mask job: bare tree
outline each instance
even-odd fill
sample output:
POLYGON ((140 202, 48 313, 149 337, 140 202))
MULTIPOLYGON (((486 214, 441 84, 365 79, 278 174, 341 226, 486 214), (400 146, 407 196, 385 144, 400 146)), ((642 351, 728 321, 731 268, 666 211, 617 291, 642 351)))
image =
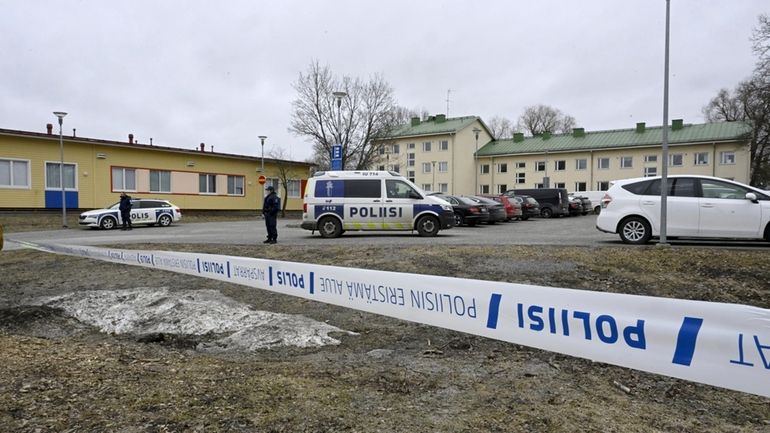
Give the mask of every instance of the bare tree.
POLYGON ((277 162, 277 172, 280 188, 279 187, 281 198, 281 217, 285 217, 285 212, 287 204, 289 179, 291 181, 290 172, 290 166, 285 163, 281 163, 281 161, 285 161, 289 159, 284 148, 275 148, 270 151, 268 155, 277 162))
POLYGON ((314 161, 322 168, 330 168, 332 146, 339 143, 342 147, 342 157, 343 169, 364 169, 369 167, 378 154, 379 147, 383 144, 375 140, 387 136, 396 125, 403 123, 396 109, 391 86, 380 76, 376 75, 365 82, 357 78, 346 77, 338 78, 333 76, 328 66, 322 66, 317 62, 312 62, 306 73, 301 73, 294 87, 297 92, 297 97, 293 102, 293 112, 289 131, 298 136, 304 137, 313 143, 314 161), (345 96, 338 100, 333 94, 338 91, 345 92, 345 96))
POLYGON ((723 89, 702 109, 707 122, 726 121, 743 121, 751 126, 752 132, 748 138, 751 158, 750 177, 750 185, 766 187, 770 182, 770 20, 767 15, 760 15, 759 20, 759 26, 755 28, 752 36, 753 50, 758 57, 757 64, 753 75, 748 79, 739 83, 733 92, 723 89))
POLYGON ((559 110, 549 106, 540 104, 538 105, 526 107, 523 114, 519 118, 517 124, 517 129, 525 131, 533 136, 542 134, 546 132, 551 133, 567 133, 575 126, 576 122, 574 117, 564 114, 559 110))
POLYGON ((498 116, 493 116, 487 123, 487 125, 490 129, 494 138, 498 139, 509 138, 513 136, 514 129, 513 124, 509 119, 498 116))

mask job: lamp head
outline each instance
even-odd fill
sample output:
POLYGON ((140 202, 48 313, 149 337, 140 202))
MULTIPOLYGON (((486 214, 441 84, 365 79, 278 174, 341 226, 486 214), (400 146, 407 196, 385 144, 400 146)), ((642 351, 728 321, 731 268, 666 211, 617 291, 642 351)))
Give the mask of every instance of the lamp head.
POLYGON ((54 115, 58 117, 59 123, 60 125, 63 121, 63 119, 67 114, 66 112, 62 112, 58 111, 57 112, 53 112, 54 115))

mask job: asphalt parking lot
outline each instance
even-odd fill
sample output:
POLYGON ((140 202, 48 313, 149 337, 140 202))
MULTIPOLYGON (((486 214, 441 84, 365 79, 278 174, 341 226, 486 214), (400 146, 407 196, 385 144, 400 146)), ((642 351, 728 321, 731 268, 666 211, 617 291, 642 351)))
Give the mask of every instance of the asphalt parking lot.
MULTIPOLYGON (((462 227, 441 231, 436 238, 423 238, 412 232, 346 232, 340 238, 326 239, 300 228, 298 219, 279 219, 279 244, 319 246, 324 245, 355 245, 363 242, 373 245, 423 245, 427 243, 438 245, 557 245, 591 247, 614 246, 623 245, 617 235, 599 232, 595 227, 596 215, 546 219, 539 218, 491 225, 484 224, 473 227, 462 227)), ((126 244, 139 243, 197 243, 243 245, 261 245, 266 236, 264 221, 259 218, 240 221, 196 223, 179 222, 169 227, 138 227, 131 231, 112 230, 108 231, 77 227, 58 230, 6 234, 6 249, 19 248, 13 241, 43 242, 82 245, 126 244)), ((770 248, 770 243, 759 241, 738 242, 732 241, 670 240, 671 245, 678 247, 738 248, 745 249, 770 248)))

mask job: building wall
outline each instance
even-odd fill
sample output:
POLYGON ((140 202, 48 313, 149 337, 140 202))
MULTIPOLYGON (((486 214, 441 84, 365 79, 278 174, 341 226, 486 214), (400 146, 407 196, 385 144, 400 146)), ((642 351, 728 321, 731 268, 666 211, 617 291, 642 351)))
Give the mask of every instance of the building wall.
MULTIPOLYGON (((585 190, 600 190, 602 183, 620 179, 662 174, 662 151, 659 145, 653 147, 531 154, 480 158, 479 165, 489 165, 489 173, 479 175, 482 188, 486 185, 492 193, 498 192, 501 187, 509 189, 520 188, 532 188, 541 185, 545 176, 549 176, 551 188, 561 184, 570 191, 578 191, 578 183, 585 183, 585 190), (607 157, 609 164, 609 168, 599 168, 599 160, 607 157), (507 164, 506 173, 499 173, 495 168, 501 164, 507 164), (586 169, 577 169, 577 160, 586 160, 586 169), (545 162, 546 170, 536 171, 537 162, 545 162), (564 161, 564 170, 556 170, 557 161, 564 161), (645 162, 645 156, 656 156, 656 162, 645 162), (517 183, 518 175, 523 175, 524 183, 517 183), (628 162, 630 157, 630 166, 622 167, 622 160, 628 162), (645 169, 655 169, 655 173, 646 173, 645 169), (524 168, 517 168, 517 163, 524 163, 524 168)), ((681 154, 682 166, 668 166, 668 174, 693 174, 708 175, 732 179, 748 184, 749 176, 749 157, 747 145, 737 142, 728 143, 709 143, 685 145, 670 145, 669 156, 681 154), (731 164, 723 164, 720 159, 722 152, 733 152, 736 161, 731 164), (696 165, 695 160, 696 154, 707 154, 707 163, 696 165)))
MULTIPOLYGON (((65 164, 74 163, 76 168, 77 207, 83 209, 100 208, 117 201, 121 190, 113 190, 112 167, 120 167, 134 170, 136 174, 136 188, 128 193, 134 197, 167 199, 184 209, 249 210, 261 208, 265 189, 258 183, 260 160, 223 156, 207 152, 185 152, 145 146, 139 147, 123 147, 84 141, 64 139, 65 164), (150 192, 150 170, 171 171, 171 193, 150 192), (199 189, 199 174, 216 174, 216 194, 200 194, 199 189), (243 195, 227 195, 227 175, 243 177, 243 195)), ((0 160, 15 159, 29 161, 30 186, 19 188, 0 187, 0 209, 33 208, 46 208, 45 162, 60 163, 60 151, 58 136, 46 137, 33 137, 1 134, 0 139, 0 160)), ((304 183, 309 175, 309 165, 302 163, 286 164, 289 178, 304 183)), ((273 160, 265 160, 265 177, 279 179, 279 166, 273 160)), ((300 210, 302 206, 301 194, 287 199, 286 210, 300 210)), ((73 207, 68 191, 68 207, 73 207)), ((60 187, 48 192, 60 191, 60 187)))
POLYGON ((392 170, 398 166, 399 172, 404 176, 413 180, 417 186, 430 191, 440 191, 442 185, 446 185, 447 192, 451 194, 466 195, 474 194, 475 184, 476 163, 473 156, 476 150, 476 142, 474 128, 479 128, 478 149, 492 139, 478 121, 455 133, 440 134, 403 138, 399 138, 386 145, 386 151, 382 153, 375 164, 375 168, 380 169, 392 170), (414 166, 408 166, 408 153, 415 153, 414 166), (426 152, 423 145, 427 142, 431 143, 431 150, 426 152), (446 141, 448 150, 441 150, 441 141, 446 141), (424 171, 423 164, 427 164, 431 167, 429 172, 424 171), (446 164, 446 171, 441 171, 442 162, 446 164), (398 153, 394 153, 394 145, 398 146, 398 153), (414 145, 413 149, 408 148, 410 144, 414 145), (436 162, 434 174, 434 161, 436 162), (414 176, 410 175, 413 170, 414 176))

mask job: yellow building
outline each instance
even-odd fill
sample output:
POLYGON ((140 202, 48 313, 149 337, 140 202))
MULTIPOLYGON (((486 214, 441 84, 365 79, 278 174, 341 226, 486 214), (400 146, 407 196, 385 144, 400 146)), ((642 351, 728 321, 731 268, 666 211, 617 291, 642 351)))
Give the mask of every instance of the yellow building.
MULTIPOLYGON (((253 210, 261 208, 266 185, 273 185, 286 204, 286 210, 301 210, 303 190, 312 167, 310 163, 264 158, 264 173, 261 172, 262 158, 214 152, 203 144, 194 149, 186 149, 138 144, 129 133, 128 141, 123 142, 68 136, 63 136, 65 201, 68 209, 88 209, 101 208, 116 202, 120 193, 126 191, 134 198, 157 198, 169 200, 184 210, 253 210), (258 183, 261 175, 265 176, 265 186, 258 183)), ((48 124, 47 133, 0 129, 0 209, 62 209, 62 199, 60 177, 61 157, 59 135, 52 132, 52 125, 48 124)))
POLYGON ((492 133, 480 118, 476 116, 449 118, 442 114, 422 120, 416 117, 411 119, 411 123, 396 130, 383 144, 378 162, 374 168, 399 172, 424 190, 466 195, 471 194, 477 189, 478 178, 474 176, 476 164, 474 155, 481 146, 493 139, 492 133))
MULTIPOLYGON (((531 137, 518 133, 511 139, 495 140, 489 129, 478 116, 452 118, 436 115, 423 120, 417 118, 393 132, 391 136, 382 142, 381 154, 374 168, 398 171, 425 190, 446 192, 452 194, 498 194, 514 188, 560 187, 573 191, 606 190, 610 181, 627 178, 662 175, 662 128, 638 123, 635 128, 589 132, 582 128, 574 128, 570 134, 547 134, 531 137)), ((709 175, 748 183, 750 176, 749 140, 751 127, 743 122, 723 122, 703 124, 687 124, 676 118, 669 127, 668 139, 669 145, 668 174, 696 174, 709 175)))

